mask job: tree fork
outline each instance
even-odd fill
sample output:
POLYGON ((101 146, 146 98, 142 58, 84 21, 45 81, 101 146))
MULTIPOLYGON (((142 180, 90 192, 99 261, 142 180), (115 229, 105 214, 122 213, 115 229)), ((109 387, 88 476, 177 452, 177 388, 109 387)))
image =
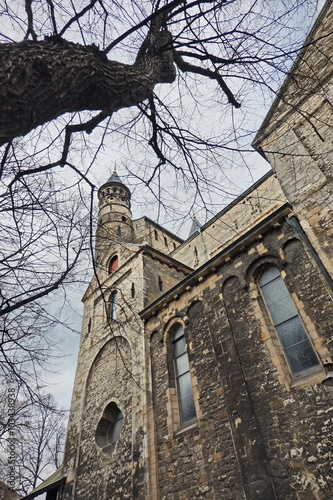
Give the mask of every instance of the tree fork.
POLYGON ((95 46, 84 46, 67 41, 58 37, 47 38, 42 41, 28 41, 0 45, 0 145, 10 141, 18 136, 26 134, 36 127, 56 118, 64 113, 88 110, 105 110, 109 113, 138 104, 151 95, 152 90, 157 83, 171 83, 176 77, 172 51, 172 38, 168 31, 164 30, 149 35, 147 47, 133 65, 125 64, 110 60, 95 46))

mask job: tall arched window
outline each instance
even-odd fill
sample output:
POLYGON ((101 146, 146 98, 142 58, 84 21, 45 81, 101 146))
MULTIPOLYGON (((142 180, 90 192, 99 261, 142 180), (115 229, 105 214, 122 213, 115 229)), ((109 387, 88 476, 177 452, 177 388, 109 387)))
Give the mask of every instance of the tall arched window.
POLYGON ((117 314, 117 307, 118 295, 118 291, 116 290, 114 290, 111 294, 109 302, 109 319, 112 320, 116 320, 117 314))
POLYGON ((181 425, 188 424, 196 420, 196 415, 193 395, 189 364, 185 334, 181 325, 178 325, 172 336, 174 368, 177 386, 178 406, 179 404, 180 421, 181 425))
POLYGON ((259 286, 271 319, 276 331, 291 370, 294 375, 298 375, 307 370, 312 369, 320 365, 318 358, 309 339, 301 321, 293 301, 285 284, 278 270, 274 267, 270 267, 261 273, 259 280, 259 286))
POLYGON ((109 264, 108 269, 109 274, 113 273, 116 269, 118 269, 119 262, 118 257, 117 255, 114 255, 110 260, 109 264))

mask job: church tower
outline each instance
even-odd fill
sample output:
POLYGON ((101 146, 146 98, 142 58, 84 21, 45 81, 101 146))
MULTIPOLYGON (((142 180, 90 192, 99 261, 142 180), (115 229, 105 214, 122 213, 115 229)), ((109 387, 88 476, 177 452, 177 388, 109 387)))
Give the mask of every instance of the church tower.
POLYGON ((144 308, 143 263, 142 245, 136 245, 130 206, 131 192, 115 171, 98 192, 99 206, 98 222, 96 234, 95 274, 83 298, 84 312, 79 355, 71 411, 65 456, 66 482, 62 499, 92 500, 99 499, 127 499, 144 498, 147 472, 145 453, 145 426, 143 420, 145 400, 144 345, 143 324, 137 313, 144 308))
POLYGON ((134 242, 134 236, 130 201, 131 199, 131 193, 129 189, 121 180, 118 175, 115 169, 107 182, 102 185, 98 191, 99 206, 98 217, 98 222, 96 234, 96 251, 95 262, 99 263, 112 242, 134 242))

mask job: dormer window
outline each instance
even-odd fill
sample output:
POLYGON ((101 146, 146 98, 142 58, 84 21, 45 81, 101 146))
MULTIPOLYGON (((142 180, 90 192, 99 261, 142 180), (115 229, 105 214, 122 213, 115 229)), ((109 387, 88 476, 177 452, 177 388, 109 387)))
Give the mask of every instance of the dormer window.
POLYGON ((116 255, 112 257, 109 263, 108 269, 108 273, 111 274, 118 269, 119 263, 118 256, 116 255))

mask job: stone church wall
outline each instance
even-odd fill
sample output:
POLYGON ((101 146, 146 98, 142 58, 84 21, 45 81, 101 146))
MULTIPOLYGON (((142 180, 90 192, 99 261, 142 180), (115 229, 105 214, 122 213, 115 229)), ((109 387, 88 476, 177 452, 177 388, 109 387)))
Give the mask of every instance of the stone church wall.
POLYGON ((263 153, 270 163, 280 182, 287 199, 291 202, 303 228, 319 255, 325 267, 333 277, 332 220, 333 216, 332 195, 333 191, 332 174, 333 155, 332 140, 333 111, 332 107, 333 97, 332 83, 333 67, 331 58, 333 49, 333 33, 329 27, 333 25, 333 2, 328 2, 297 62, 257 135, 253 145, 263 153))
POLYGON ((182 498, 239 499, 245 494, 247 498, 298 500, 329 499, 333 486, 331 470, 333 411, 331 396, 321 383, 326 374, 322 367, 310 377, 293 378, 285 360, 264 307, 256 283, 256 274, 262 265, 272 264, 278 266, 291 294, 316 351, 323 364, 333 355, 332 336, 333 302, 327 292, 325 283, 317 267, 311 260, 293 228, 285 222, 268 230, 259 242, 242 250, 203 281, 199 281, 180 297, 147 321, 147 341, 150 347, 152 372, 151 376, 153 398, 151 411, 154 415, 155 430, 150 432, 151 452, 157 455, 156 479, 162 499, 174 500, 182 498), (193 390, 197 413, 197 423, 187 428, 179 428, 175 385, 169 358, 169 342, 168 331, 175 320, 184 324, 188 347, 193 390))
POLYGON ((224 248, 253 227, 270 213, 271 213, 287 201, 275 176, 271 174, 268 174, 234 202, 215 216, 206 224, 201 229, 201 233, 195 233, 192 238, 188 239, 173 252, 170 256, 191 267, 196 268, 202 265, 224 248))

